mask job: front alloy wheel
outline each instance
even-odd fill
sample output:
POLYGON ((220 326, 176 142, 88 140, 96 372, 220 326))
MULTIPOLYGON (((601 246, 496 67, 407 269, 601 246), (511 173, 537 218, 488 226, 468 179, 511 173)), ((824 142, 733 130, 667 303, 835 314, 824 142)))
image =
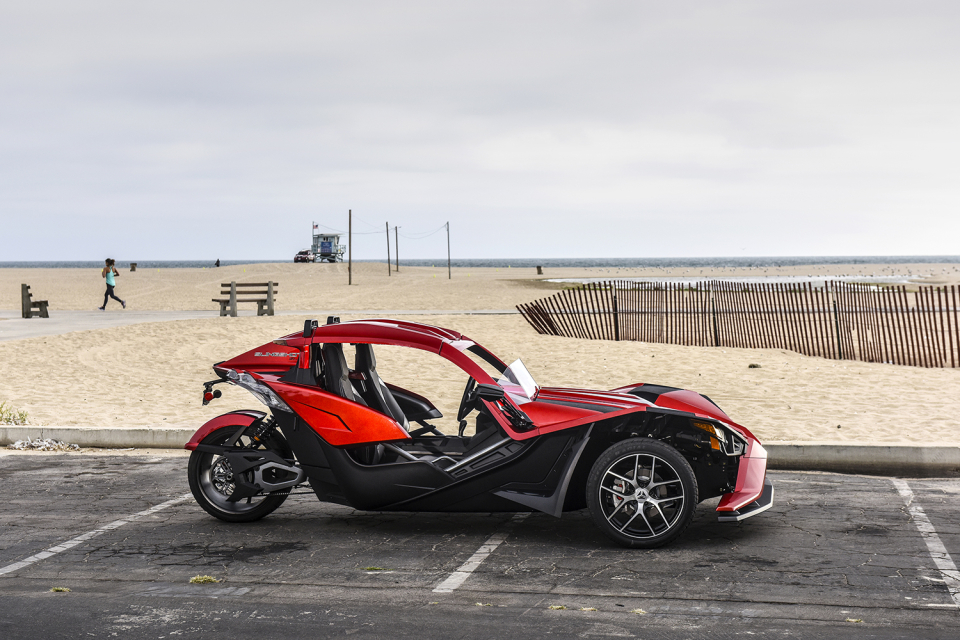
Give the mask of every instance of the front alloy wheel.
POLYGON ((587 503, 594 521, 604 533, 623 546, 637 548, 651 548, 664 545, 679 536, 691 522, 697 502, 697 485, 695 476, 687 460, 674 448, 664 443, 649 439, 634 438, 610 446, 596 461, 588 477, 587 488, 587 503))

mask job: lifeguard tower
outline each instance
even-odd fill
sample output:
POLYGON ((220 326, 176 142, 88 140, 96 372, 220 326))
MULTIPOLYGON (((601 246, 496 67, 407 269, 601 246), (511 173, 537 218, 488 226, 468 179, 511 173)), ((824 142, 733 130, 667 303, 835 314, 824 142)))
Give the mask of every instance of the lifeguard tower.
POLYGON ((318 233, 314 224, 312 251, 314 253, 316 262, 325 261, 332 263, 337 262, 342 262, 346 247, 340 243, 341 234, 333 233, 318 233))

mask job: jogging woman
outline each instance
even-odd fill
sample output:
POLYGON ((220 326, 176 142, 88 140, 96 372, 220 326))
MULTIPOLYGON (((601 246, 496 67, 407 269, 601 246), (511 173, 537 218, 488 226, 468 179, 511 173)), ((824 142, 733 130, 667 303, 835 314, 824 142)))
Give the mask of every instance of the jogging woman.
POLYGON ((109 298, 117 300, 125 310, 125 301, 117 297, 114 293, 114 288, 116 284, 115 277, 119 275, 115 267, 115 259, 105 259, 105 266, 102 271, 102 277, 106 279, 106 291, 104 295, 104 299, 103 306, 99 307, 99 310, 104 311, 109 298))

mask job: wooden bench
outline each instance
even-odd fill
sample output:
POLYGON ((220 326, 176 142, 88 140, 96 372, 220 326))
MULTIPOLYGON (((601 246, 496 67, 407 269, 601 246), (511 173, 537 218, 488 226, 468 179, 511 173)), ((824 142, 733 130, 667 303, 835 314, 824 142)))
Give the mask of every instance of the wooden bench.
POLYGON ((230 296, 225 299, 211 299, 220 304, 220 316, 228 316, 237 317, 237 303, 257 302, 258 307, 257 315, 274 315, 274 297, 278 286, 277 282, 255 283, 245 283, 231 282, 222 284, 221 296, 230 296), (238 298, 238 294, 245 296, 257 296, 238 298))
POLYGON ((48 301, 44 300, 32 300, 32 296, 29 285, 21 284, 22 310, 22 317, 27 318, 36 317, 49 318, 48 311, 48 301))

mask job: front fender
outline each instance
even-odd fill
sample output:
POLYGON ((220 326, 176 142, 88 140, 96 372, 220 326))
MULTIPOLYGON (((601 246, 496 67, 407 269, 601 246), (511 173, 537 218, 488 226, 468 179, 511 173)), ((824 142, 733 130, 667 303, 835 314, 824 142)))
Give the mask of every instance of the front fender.
POLYGON ((251 410, 240 410, 227 413, 212 419, 199 428, 191 438, 184 446, 185 449, 194 451, 199 443, 211 433, 221 428, 230 427, 248 426, 259 420, 263 419, 267 414, 263 412, 251 410))

